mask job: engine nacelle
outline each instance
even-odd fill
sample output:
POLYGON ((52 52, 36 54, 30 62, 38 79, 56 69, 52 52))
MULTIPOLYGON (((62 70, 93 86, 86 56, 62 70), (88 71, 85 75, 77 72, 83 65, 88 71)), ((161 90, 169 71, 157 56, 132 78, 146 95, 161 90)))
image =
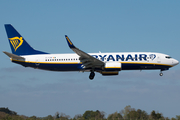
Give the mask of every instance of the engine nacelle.
POLYGON ((103 71, 100 73, 103 75, 118 75, 119 71, 121 71, 121 63, 119 62, 107 62, 104 67, 103 71))
POLYGON ((121 71, 121 63, 119 62, 107 62, 104 67, 104 71, 121 71))

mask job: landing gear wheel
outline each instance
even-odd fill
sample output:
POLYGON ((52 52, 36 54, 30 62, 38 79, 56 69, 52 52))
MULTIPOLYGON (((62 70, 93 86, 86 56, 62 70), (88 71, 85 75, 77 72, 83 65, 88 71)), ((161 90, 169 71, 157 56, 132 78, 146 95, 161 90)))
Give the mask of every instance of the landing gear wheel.
POLYGON ((163 76, 163 73, 162 72, 158 75, 163 76))
POLYGON ((94 79, 95 73, 93 72, 91 72, 89 76, 89 79, 92 80, 94 79))

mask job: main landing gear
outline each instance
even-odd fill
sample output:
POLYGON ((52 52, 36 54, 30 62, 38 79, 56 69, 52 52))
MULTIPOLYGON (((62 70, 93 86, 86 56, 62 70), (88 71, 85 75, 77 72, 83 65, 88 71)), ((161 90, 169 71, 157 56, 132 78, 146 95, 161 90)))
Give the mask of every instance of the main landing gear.
POLYGON ((93 80, 95 75, 94 71, 91 71, 90 76, 89 74, 89 79, 92 80, 93 80))
POLYGON ((161 70, 159 75, 162 76, 163 76, 163 74, 161 70))

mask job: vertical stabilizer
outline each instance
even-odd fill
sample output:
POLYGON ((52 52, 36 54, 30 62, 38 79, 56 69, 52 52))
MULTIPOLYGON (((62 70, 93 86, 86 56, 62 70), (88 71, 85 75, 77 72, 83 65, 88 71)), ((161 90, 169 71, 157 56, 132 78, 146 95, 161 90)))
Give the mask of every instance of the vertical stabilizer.
POLYGON ((31 47, 26 41, 17 31, 11 24, 5 24, 5 28, 7 33, 9 43, 13 54, 18 55, 26 55, 41 54, 47 54, 47 53, 36 50, 31 47))

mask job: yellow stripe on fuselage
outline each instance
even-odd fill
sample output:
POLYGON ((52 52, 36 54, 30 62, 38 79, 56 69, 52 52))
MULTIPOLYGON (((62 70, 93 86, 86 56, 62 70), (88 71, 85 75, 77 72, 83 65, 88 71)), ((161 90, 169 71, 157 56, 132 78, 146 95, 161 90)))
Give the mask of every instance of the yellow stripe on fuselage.
POLYGON ((28 63, 33 63, 46 64, 81 64, 83 63, 75 62, 40 62, 36 61, 38 62, 34 61, 26 61, 16 60, 12 59, 11 61, 14 61, 28 63))
POLYGON ((122 68, 120 67, 104 67, 107 68, 122 68))
MULTIPOLYGON (((17 60, 11 59, 11 61, 14 61, 28 63, 33 63, 46 64, 82 64, 82 62, 41 62, 31 61, 27 61, 17 60)), ((152 63, 138 62, 121 62, 119 63, 126 64, 141 64, 154 65, 159 65, 173 67, 172 65, 166 64, 156 63, 152 63)), ((105 67, 108 68, 122 68, 120 67, 105 67)))

